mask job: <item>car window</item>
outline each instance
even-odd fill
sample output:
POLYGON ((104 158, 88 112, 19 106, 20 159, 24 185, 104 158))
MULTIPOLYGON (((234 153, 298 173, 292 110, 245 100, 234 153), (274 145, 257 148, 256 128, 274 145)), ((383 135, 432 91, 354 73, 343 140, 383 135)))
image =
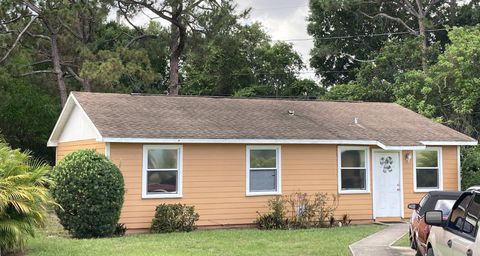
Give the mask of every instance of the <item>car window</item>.
POLYGON ((452 212, 449 219, 449 227, 455 230, 461 231, 463 229, 463 225, 465 221, 465 214, 467 206, 468 206, 471 199, 472 195, 466 195, 459 204, 452 212))
POLYGON ((419 204, 419 208, 418 206, 417 212, 420 213, 422 212, 422 208, 423 208, 430 197, 430 196, 431 195, 427 194, 420 200, 419 204))
POLYGON ((454 204, 456 200, 450 199, 441 199, 437 201, 435 205, 434 210, 441 210, 443 214, 443 216, 447 216, 449 215, 454 204))
POLYGON ((480 210, 480 195, 476 194, 468 207, 466 211, 466 215, 464 225, 462 230, 464 233, 472 238, 475 238, 477 231, 478 227, 477 223, 479 218, 480 210))

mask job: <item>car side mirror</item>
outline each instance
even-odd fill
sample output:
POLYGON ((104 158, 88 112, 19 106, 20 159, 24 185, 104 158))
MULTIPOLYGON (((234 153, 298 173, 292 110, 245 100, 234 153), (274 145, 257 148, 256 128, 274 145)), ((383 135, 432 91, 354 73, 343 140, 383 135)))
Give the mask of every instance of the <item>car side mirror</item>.
POLYGON ((429 225, 436 226, 443 226, 444 224, 443 216, 443 212, 439 210, 435 210, 433 211, 427 211, 425 214, 425 223, 429 225))
POLYGON ((408 205, 408 209, 415 210, 417 210, 419 208, 419 204, 415 203, 409 203, 408 205))

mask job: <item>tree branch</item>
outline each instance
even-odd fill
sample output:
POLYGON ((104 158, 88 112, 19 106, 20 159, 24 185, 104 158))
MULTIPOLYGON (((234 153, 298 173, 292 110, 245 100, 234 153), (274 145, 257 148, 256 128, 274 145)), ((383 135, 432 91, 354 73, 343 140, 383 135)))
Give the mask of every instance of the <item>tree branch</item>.
POLYGON ((27 0, 22 1, 24 2, 26 6, 38 15, 42 14, 41 13, 41 9, 34 4, 27 0))
POLYGON ((70 67, 68 66, 66 67, 68 72, 69 73, 78 81, 82 83, 85 81, 84 79, 79 76, 79 75, 75 73, 73 69, 70 67))
POLYGON ((81 35, 77 33, 69 26, 62 21, 63 20, 58 19, 59 22, 62 26, 63 27, 73 35, 73 36, 82 41, 84 39, 81 35))
POLYGON ((128 42, 126 46, 127 48, 134 44, 136 41, 141 40, 147 38, 151 38, 155 39, 159 37, 156 35, 144 34, 139 36, 138 36, 132 39, 128 42))
POLYGON ((20 40, 26 32, 36 19, 39 16, 32 16, 30 21, 29 22, 19 34, 16 39, 12 45, 7 51, 3 58, 0 59, 0 63, 4 62, 9 56, 14 49, 15 49, 18 44, 20 40))
POLYGON ((0 24, 5 25, 16 22, 16 21, 26 17, 36 16, 32 14, 27 14, 25 15, 21 15, 17 17, 7 21, 1 22, 0 23, 0 24))
POLYGON ((50 37, 43 35, 39 34, 35 34, 28 32, 26 32, 29 36, 38 38, 50 41, 51 39, 50 37))
POLYGON ((361 11, 360 12, 360 13, 371 19, 374 19, 378 17, 382 17, 396 22, 400 24, 406 28, 410 33, 414 35, 418 35, 418 32, 406 24, 402 19, 395 17, 389 15, 384 13, 379 13, 373 16, 371 16, 361 11))
POLYGON ((405 7, 407 11, 411 13, 416 17, 420 16, 419 15, 419 14, 412 4, 411 4, 409 0, 402 0, 403 6, 404 7, 405 7))
POLYGON ((440 2, 440 0, 431 0, 429 4, 427 6, 425 10, 424 15, 427 16, 430 11, 436 4, 440 2))
POLYGON ((44 74, 46 73, 48 74, 52 74, 56 73, 52 70, 35 70, 37 71, 33 71, 21 74, 21 75, 18 76, 22 77, 31 75, 40 74, 44 74))

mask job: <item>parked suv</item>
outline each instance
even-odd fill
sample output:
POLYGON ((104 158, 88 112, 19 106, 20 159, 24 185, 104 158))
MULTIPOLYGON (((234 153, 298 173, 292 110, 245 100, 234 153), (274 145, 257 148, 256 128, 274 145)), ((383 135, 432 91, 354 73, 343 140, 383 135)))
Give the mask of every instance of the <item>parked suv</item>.
POLYGON ((427 255, 427 241, 430 231, 430 226, 424 222, 424 216, 425 212, 433 210, 441 210, 445 219, 447 218, 454 204, 462 193, 457 191, 453 192, 435 191, 425 193, 425 196, 421 199, 419 203, 409 203, 408 208, 413 210, 413 212, 409 224, 409 236, 412 249, 417 250, 417 255, 427 255))
POLYGON ((477 236, 479 223, 480 209, 480 192, 477 190, 464 192, 455 203, 450 214, 445 221, 442 211, 435 210, 425 212, 425 222, 432 226, 429 237, 427 241, 427 255, 430 256, 465 256, 480 256, 480 235, 477 236))

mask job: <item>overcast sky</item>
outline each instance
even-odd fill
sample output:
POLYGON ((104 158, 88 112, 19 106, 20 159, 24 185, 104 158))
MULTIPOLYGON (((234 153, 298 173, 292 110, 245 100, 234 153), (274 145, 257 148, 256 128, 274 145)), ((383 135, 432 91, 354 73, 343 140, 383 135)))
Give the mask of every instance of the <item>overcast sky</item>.
MULTIPOLYGON (((245 21, 246 23, 253 22, 261 22, 265 31, 274 40, 285 40, 293 45, 294 49, 301 55, 308 69, 302 71, 301 77, 310 78, 314 78, 313 72, 309 67, 309 54, 310 50, 313 46, 313 40, 288 41, 291 39, 301 39, 310 38, 307 33, 307 17, 309 13, 308 0, 236 0, 239 11, 250 7, 252 8, 249 19, 245 21)), ((139 24, 144 24, 148 23, 150 19, 146 16, 141 14, 135 18, 135 23, 139 24)), ((154 18, 154 15, 146 14, 154 18)))

